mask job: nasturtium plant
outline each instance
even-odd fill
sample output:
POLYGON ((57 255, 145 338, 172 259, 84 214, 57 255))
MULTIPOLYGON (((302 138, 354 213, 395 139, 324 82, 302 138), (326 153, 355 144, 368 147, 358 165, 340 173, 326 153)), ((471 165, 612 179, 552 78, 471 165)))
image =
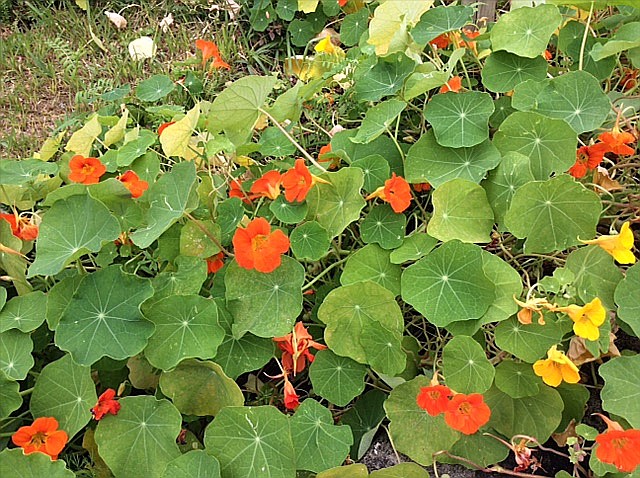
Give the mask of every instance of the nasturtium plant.
MULTIPOLYGON (((557 477, 635 476, 640 468, 638 451, 611 437, 639 434, 637 337, 640 332, 637 253, 638 85, 640 12, 631 0, 513 1, 510 10, 488 11, 444 1, 378 0, 253 0, 230 3, 205 13, 217 21, 216 42, 201 37, 178 64, 156 36, 162 62, 145 62, 109 86, 88 84, 78 96, 92 106, 74 113, 42 144, 13 156, 19 142, 6 141, 9 153, 0 163, 0 444, 0 474, 52 478, 91 474, 114 477, 299 478, 364 477, 423 478, 443 464, 526 475, 546 466, 550 448, 565 465, 557 477), (383 433, 409 462, 371 472, 361 461, 383 433)), ((180 22, 203 11, 195 5, 180 22)))

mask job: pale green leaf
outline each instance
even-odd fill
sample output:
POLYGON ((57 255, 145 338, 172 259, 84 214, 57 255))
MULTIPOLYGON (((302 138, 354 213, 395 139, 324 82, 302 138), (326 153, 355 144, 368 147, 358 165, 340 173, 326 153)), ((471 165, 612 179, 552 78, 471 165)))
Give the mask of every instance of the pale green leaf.
POLYGON ((627 420, 633 428, 640 428, 640 386, 640 355, 617 357, 600 366, 599 370, 599 374, 604 378, 605 384, 601 391, 602 405, 603 409, 608 412, 619 416, 627 420))
POLYGON ((338 356, 328 349, 317 352, 314 360, 309 369, 309 376, 314 392, 331 403, 340 406, 345 406, 352 400, 363 392, 365 385, 364 381, 367 371, 366 367, 347 357, 338 356))
POLYGON ((442 357, 442 372, 448 386, 460 393, 483 393, 490 388, 494 378, 495 370, 481 345, 472 338, 467 336, 458 336, 453 338, 444 346, 442 357))
POLYGON ((102 131, 102 127, 99 121, 99 117, 96 113, 86 123, 82 128, 73 134, 65 146, 65 150, 87 157, 90 156, 93 144, 102 131))

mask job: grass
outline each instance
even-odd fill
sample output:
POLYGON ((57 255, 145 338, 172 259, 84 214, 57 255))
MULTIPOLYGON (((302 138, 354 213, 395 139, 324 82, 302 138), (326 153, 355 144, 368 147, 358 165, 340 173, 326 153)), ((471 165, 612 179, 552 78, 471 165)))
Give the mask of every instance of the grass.
POLYGON ((36 7, 30 2, 14 13, 15 19, 0 28, 0 159, 17 159, 29 157, 51 133, 77 126, 87 114, 102 106, 98 95, 129 82, 132 87, 155 73, 171 74, 175 81, 181 76, 180 66, 196 55, 194 44, 197 38, 215 39, 223 55, 234 67, 227 80, 249 73, 268 74, 277 60, 278 42, 265 41, 268 35, 248 35, 249 26, 239 19, 232 20, 227 11, 213 8, 205 0, 153 1, 130 4, 119 2, 93 2, 89 14, 77 7, 72 0, 56 7, 45 1, 36 7), (129 42, 144 35, 153 37, 158 47, 157 55, 151 60, 135 61, 130 58, 127 48, 129 42), (128 20, 127 28, 119 31, 104 14, 105 10, 119 12, 128 20), (161 30, 158 23, 170 12, 175 22, 166 33, 161 30), (105 47, 104 51, 91 39, 92 30, 105 47))

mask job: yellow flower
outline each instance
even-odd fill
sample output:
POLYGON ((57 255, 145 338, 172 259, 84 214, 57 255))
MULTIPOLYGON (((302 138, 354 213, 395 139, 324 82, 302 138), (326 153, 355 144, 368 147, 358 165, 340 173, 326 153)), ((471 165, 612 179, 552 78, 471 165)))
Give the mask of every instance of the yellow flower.
POLYGON ((580 241, 586 244, 591 244, 598 245, 611 255, 613 256, 616 261, 622 264, 632 264, 636 262, 636 259, 632 251, 634 244, 634 235, 630 228, 630 222, 625 222, 622 226, 619 234, 609 235, 605 235, 595 239, 587 241, 580 241))
POLYGON ((557 351, 556 344, 549 349, 547 355, 548 359, 540 360, 534 363, 533 368, 536 375, 540 376, 547 385, 557 387, 563 380, 568 383, 578 383, 580 379, 579 371, 575 364, 561 351, 557 351))
POLYGON ((332 43, 330 35, 327 35, 315 45, 314 49, 317 53, 336 54, 336 46, 332 43))
POLYGON ((599 327, 604 323, 606 316, 606 311, 602 304, 600 299, 596 297, 589 303, 583 306, 579 306, 574 304, 564 307, 559 307, 555 310, 565 313, 569 316, 574 323, 573 330, 576 335, 582 338, 593 341, 597 340, 600 336, 599 327))

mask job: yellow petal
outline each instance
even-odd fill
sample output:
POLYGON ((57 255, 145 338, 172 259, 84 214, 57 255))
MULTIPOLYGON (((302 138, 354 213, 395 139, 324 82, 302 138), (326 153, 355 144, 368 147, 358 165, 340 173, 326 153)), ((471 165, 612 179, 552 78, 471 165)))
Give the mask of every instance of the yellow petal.
POLYGON ((591 341, 595 341, 599 338, 600 334, 599 328, 592 323, 589 319, 585 317, 575 322, 573 326, 573 330, 576 335, 583 338, 591 341))
POLYGON ((569 361, 572 366, 566 365, 561 367, 562 379, 563 380, 568 383, 578 383, 580 380, 580 376, 579 372, 577 368, 573 363, 569 361))
POLYGON ((598 327, 604 323, 606 316, 606 311, 602 304, 601 300, 597 297, 583 307, 583 313, 594 326, 598 327))
POLYGON ((318 42, 314 48, 315 51, 319 53, 333 54, 335 52, 335 48, 332 42, 330 35, 328 35, 318 42))
POLYGON ((554 362, 549 359, 545 360, 540 360, 533 364, 534 373, 539 376, 543 379, 544 383, 550 386, 557 387, 562 381, 562 373, 559 368, 554 362))

